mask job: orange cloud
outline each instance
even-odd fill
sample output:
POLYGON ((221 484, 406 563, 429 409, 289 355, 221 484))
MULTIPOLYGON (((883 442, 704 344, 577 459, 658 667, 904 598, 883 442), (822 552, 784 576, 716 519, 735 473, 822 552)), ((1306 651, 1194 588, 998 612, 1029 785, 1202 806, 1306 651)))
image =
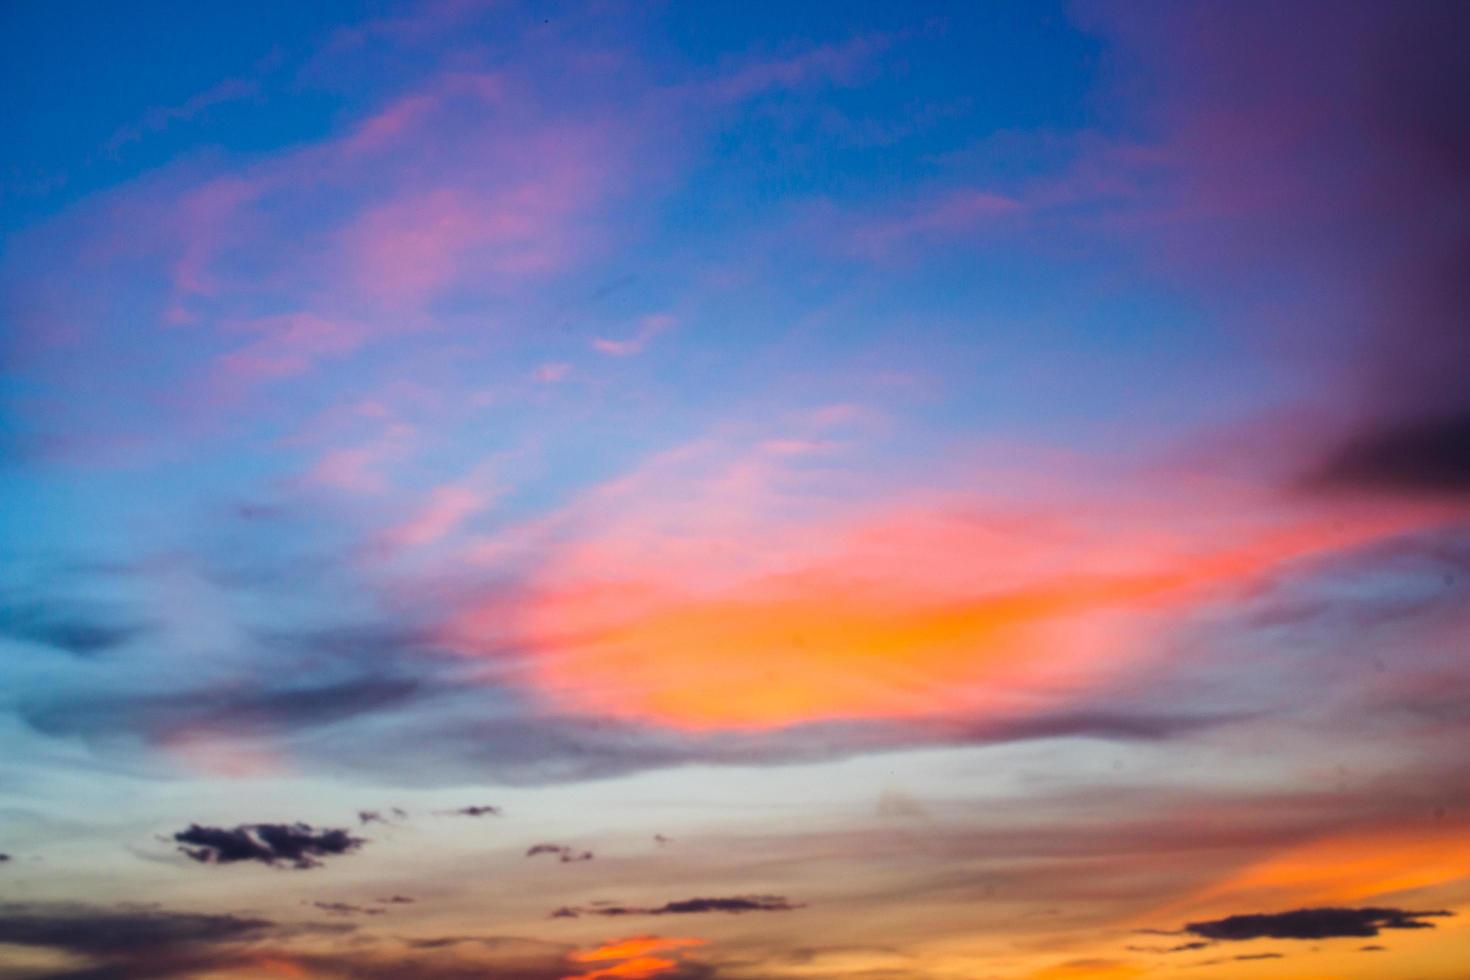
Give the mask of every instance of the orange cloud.
POLYGON ((1176 909, 1231 908, 1244 899, 1270 905, 1324 905, 1357 903, 1378 896, 1438 886, 1470 878, 1470 828, 1460 826, 1438 829, 1426 828, 1360 831, 1331 836, 1285 849, 1255 862, 1172 907, 1176 909))
POLYGON ((836 512, 820 492, 823 458, 779 451, 789 440, 764 440, 743 454, 721 454, 719 446, 700 444, 664 454, 643 469, 599 489, 540 531, 558 539, 521 607, 474 609, 453 625, 451 641, 470 652, 513 614, 520 644, 534 652, 528 675, 537 692, 561 709, 700 729, 773 727, 841 717, 914 717, 963 710, 1023 707, 1037 697, 1085 686, 1143 653, 1179 612, 1256 582, 1287 563, 1339 551, 1443 519, 1445 512, 1430 505, 1379 507, 1345 504, 1298 513, 1259 494, 1229 486, 1088 486, 1087 496, 1054 489, 906 500, 836 512))
POLYGON ((311 975, 305 968, 296 962, 279 955, 257 957, 251 961, 251 967, 273 976, 304 978, 311 975))
POLYGON ((1103 959, 1084 959, 1071 961, 1046 968, 1028 975, 1028 980, 1082 980, 1082 978, 1095 978, 1095 980, 1120 980, 1139 976, 1146 972, 1142 967, 1129 962, 1103 959))
POLYGON ((621 961, 608 966, 598 967, 588 972, 567 976, 562 980, 641 980, 671 971, 679 965, 676 960, 651 954, 673 951, 703 945, 705 940, 693 938, 649 936, 636 936, 610 942, 592 949, 570 953, 568 959, 578 963, 601 963, 617 960, 621 961))
POLYGON ((681 948, 703 945, 703 940, 692 938, 649 936, 635 936, 611 942, 590 950, 581 951, 571 954, 571 959, 577 962, 596 962, 605 960, 629 958, 681 948))
POLYGON ((679 965, 676 961, 660 957, 649 956, 635 958, 615 965, 580 974, 570 975, 562 980, 641 980, 671 971, 679 965))

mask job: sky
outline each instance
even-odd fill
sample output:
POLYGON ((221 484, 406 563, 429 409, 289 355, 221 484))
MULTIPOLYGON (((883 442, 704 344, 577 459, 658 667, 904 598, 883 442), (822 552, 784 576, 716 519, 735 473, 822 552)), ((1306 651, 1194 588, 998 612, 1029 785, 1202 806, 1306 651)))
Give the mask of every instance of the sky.
POLYGON ((1149 977, 1470 980, 1470 120, 1470 7, 1452 1, 636 3, 574 0, 202 4, 12 0, 0 6, 0 970, 0 980, 377 980, 1048 980, 1149 977))

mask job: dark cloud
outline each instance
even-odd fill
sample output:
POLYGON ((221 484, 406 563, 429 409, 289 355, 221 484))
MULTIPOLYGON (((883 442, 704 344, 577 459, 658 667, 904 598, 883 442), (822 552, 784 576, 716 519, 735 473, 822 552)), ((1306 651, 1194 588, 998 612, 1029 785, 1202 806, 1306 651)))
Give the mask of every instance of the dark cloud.
MULTIPOLYGON (((345 980, 401 980, 407 976, 418 980, 562 980, 570 973, 567 957, 574 950, 570 945, 512 936, 451 935, 404 940, 403 946, 411 952, 408 956, 349 952, 324 955, 294 955, 291 960, 307 975, 341 977, 345 980)), ((672 980, 703 980, 710 973, 695 969, 683 969, 666 975, 672 980)))
POLYGON ((375 901, 381 904, 413 904, 416 900, 411 897, 396 894, 389 897, 375 899, 375 901))
POLYGON ((363 678, 340 681, 310 682, 264 689, 213 687, 163 694, 124 694, 59 701, 52 698, 21 705, 21 716, 34 728, 46 734, 84 736, 134 732, 153 742, 162 742, 178 732, 201 728, 237 735, 271 735, 318 727, 406 704, 420 693, 420 682, 411 678, 363 678))
POLYGON ((1470 59, 1464 58, 1463 39, 1470 31, 1470 5, 1451 2, 1383 3, 1376 0, 1306 0, 1263 7, 1220 0, 1195 3, 1094 4, 1087 8, 1114 42, 1118 105, 1136 105, 1140 127, 1159 134, 1182 205, 1171 214, 1195 213, 1160 232, 1172 263, 1184 262, 1213 288, 1238 295, 1242 281, 1260 286, 1251 320, 1270 329, 1272 349, 1314 371, 1310 389, 1328 392, 1335 425, 1297 470, 1363 489, 1465 491, 1470 484, 1470 456, 1455 438, 1470 410, 1464 367, 1470 360, 1470 115, 1470 59))
POLYGON ((532 846, 526 852, 526 857, 532 857, 543 854, 551 854, 556 855, 561 863, 569 863, 592 860, 595 856, 591 851, 577 850, 570 846, 550 843, 541 843, 532 846))
POLYGON ((1199 967, 1216 966, 1233 962, 1246 961, 1272 960, 1285 958, 1283 954, 1272 952, 1267 953, 1243 954, 1225 958, 1220 958, 1195 962, 1189 965, 1199 967))
POLYGON ((1184 932, 1215 941, 1242 941, 1267 938, 1308 940, 1341 937, 1375 937, 1384 929, 1404 930, 1433 928, 1434 924, 1423 919, 1452 916, 1450 911, 1417 911, 1379 907, 1353 908, 1324 907, 1300 909, 1286 912, 1236 915, 1220 919, 1187 923, 1184 932))
POLYGON ((445 812, 451 815, 459 815, 471 817, 492 816, 500 816, 503 812, 501 807, 493 805, 469 805, 445 812))
POLYGON ((316 901, 311 903, 313 907, 325 912, 336 915, 363 915, 374 916, 386 914, 385 909, 372 908, 341 902, 328 902, 316 901))
POLYGON ((676 915, 715 913, 741 914, 751 912, 770 912, 793 911, 804 907, 781 896, 767 895, 709 898, 695 898, 670 902, 654 907, 635 907, 616 905, 596 905, 588 907, 560 907, 551 914, 551 918, 575 918, 581 915, 592 915, 608 917, 676 915))
POLYGON ((409 815, 406 811, 398 807, 392 807, 385 813, 379 810, 359 810, 357 815, 360 824, 365 825, 372 823, 390 823, 394 820, 406 820, 409 815))
POLYGON ((243 952, 261 942, 286 939, 301 934, 342 934, 355 929, 350 925, 282 926, 261 917, 177 912, 137 906, 98 907, 79 904, 0 904, 0 943, 54 949, 93 960, 93 965, 62 969, 38 976, 38 980, 155 980, 162 977, 195 976, 249 963, 243 952))
POLYGON ((997 718, 979 722, 963 717, 899 723, 878 720, 821 722, 766 732, 690 733, 611 720, 536 714, 517 701, 515 692, 488 685, 482 679, 465 682, 458 690, 436 696, 436 710, 402 717, 391 740, 360 736, 347 725, 313 738, 311 751, 335 764, 380 774, 386 771, 410 784, 441 785, 472 778, 491 778, 506 785, 538 785, 613 777, 647 770, 694 764, 750 766, 800 764, 927 746, 984 745, 1053 738, 1094 738, 1123 741, 1167 741, 1239 721, 1243 715, 1218 711, 1162 713, 1152 709, 1081 711, 1025 718, 997 718))
MULTIPOLYGON (((473 955, 393 956, 352 948, 335 951, 322 948, 321 937, 356 935, 354 924, 324 923, 294 926, 250 916, 185 913, 130 906, 102 907, 73 904, 34 905, 0 903, 0 943, 57 950, 89 960, 89 964, 29 974, 35 980, 152 980, 220 974, 257 976, 268 959, 278 965, 271 973, 295 968, 301 975, 341 977, 345 980, 519 980, 557 980, 567 975, 567 945, 513 937, 460 937, 449 942, 421 941, 408 943, 409 949, 432 949, 464 943, 473 955), (293 949, 295 939, 315 937, 308 950, 293 949)), ((693 979, 705 974, 688 971, 670 976, 693 979)))
POLYGON ((0 853, 0 863, 4 863, 8 862, 12 860, 11 856, 7 853, 0 853))
POLYGON ((228 828, 194 825, 173 835, 173 839, 180 844, 179 850, 195 861, 208 864, 227 864, 252 861, 274 866, 288 864, 298 869, 320 867, 320 858, 352 853, 366 842, 342 829, 317 829, 300 822, 293 824, 251 824, 228 828))
POLYGON ((56 599, 0 602, 0 635, 27 642, 44 645, 80 657, 96 656, 128 642, 144 632, 146 628, 140 621, 131 620, 109 606, 56 599))
POLYGON ((1318 477, 1318 482, 1327 486, 1434 493, 1470 493, 1470 411, 1406 422, 1358 435, 1341 448, 1327 463, 1318 477))
POLYGON ((274 922, 261 918, 169 912, 138 908, 102 909, 80 905, 44 906, 8 903, 0 905, 0 942, 32 946, 47 946, 87 955, 110 955, 169 945, 234 941, 264 937, 277 928, 274 922))
MULTIPOLYGON (((1133 952, 1156 953, 1168 953, 1193 951, 1210 947, 1213 943, 1204 941, 1194 941, 1166 947, 1153 947, 1129 946, 1125 948, 1133 952)), ((1169 934, 1156 931, 1148 931, 1152 934, 1169 934)))

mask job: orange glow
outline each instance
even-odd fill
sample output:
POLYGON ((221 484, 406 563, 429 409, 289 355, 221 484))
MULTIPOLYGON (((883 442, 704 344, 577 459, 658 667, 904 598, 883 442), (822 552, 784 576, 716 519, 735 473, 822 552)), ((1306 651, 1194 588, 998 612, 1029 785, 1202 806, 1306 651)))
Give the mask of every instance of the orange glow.
POLYGON ((1089 959, 1068 962, 1045 968, 1028 975, 1028 980, 1082 980, 1087 977, 1093 980, 1123 980, 1141 975, 1146 971, 1139 966, 1126 962, 1101 959, 1093 960, 1089 959))
POLYGON ((1428 830, 1382 833, 1365 832, 1329 837, 1282 851, 1252 864, 1190 899, 1186 907, 1195 908, 1244 895, 1285 904, 1350 904, 1381 895, 1431 887, 1470 878, 1470 831, 1462 827, 1438 831, 1428 830))
POLYGON ((705 940, 677 937, 637 936, 610 942, 592 949, 574 952, 567 957, 577 963, 602 963, 615 960, 623 961, 598 967, 588 972, 567 976, 562 980, 644 980, 674 970, 679 964, 674 959, 650 954, 703 945, 705 940))
POLYGON ((660 957, 639 957, 607 967, 598 969, 585 973, 567 976, 564 980, 640 980, 668 972, 678 966, 676 961, 660 957))
MULTIPOLYGON (((705 536, 661 554, 666 539, 637 524, 575 547, 545 572, 546 583, 522 613, 522 641, 536 653, 530 677, 539 692, 561 708, 605 716, 654 721, 687 729, 764 728, 841 717, 912 717, 1017 704, 1025 695, 1078 687, 1146 652, 1171 615, 1223 590, 1244 587, 1286 562, 1326 554, 1420 526, 1443 515, 1416 509, 1295 518, 1210 517, 1129 503, 1114 514, 1076 515, 1069 510, 953 519, 908 510, 784 535, 778 531, 740 541, 705 536)), ((477 627, 502 613, 474 612, 456 628, 461 646, 475 646, 477 627)))
POLYGON ((703 945, 703 940, 692 938, 649 936, 638 936, 615 941, 592 949, 573 953, 569 957, 576 962, 594 962, 635 957, 680 948, 703 945))
POLYGON ((558 650, 538 663, 537 680, 558 699, 595 713, 650 718, 687 728, 776 726, 809 719, 849 715, 919 715, 943 711, 977 699, 962 686, 1024 671, 1029 650, 1085 646, 1102 654, 1117 648, 1122 625, 1082 619, 1061 621, 1058 614, 1077 607, 1077 599, 1064 595, 1025 595, 953 607, 905 608, 833 594, 792 597, 749 595, 704 602, 676 603, 558 650))

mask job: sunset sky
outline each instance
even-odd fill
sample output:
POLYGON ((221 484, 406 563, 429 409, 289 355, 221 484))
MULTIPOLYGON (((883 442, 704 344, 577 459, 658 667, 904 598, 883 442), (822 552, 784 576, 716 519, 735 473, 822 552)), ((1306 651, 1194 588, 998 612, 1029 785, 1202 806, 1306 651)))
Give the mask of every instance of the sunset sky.
POLYGON ((0 25, 0 980, 647 980, 1052 980, 1149 977, 1470 980, 1470 57, 1470 4, 1429 0, 1238 2, 250 2, 3 0, 0 25))

